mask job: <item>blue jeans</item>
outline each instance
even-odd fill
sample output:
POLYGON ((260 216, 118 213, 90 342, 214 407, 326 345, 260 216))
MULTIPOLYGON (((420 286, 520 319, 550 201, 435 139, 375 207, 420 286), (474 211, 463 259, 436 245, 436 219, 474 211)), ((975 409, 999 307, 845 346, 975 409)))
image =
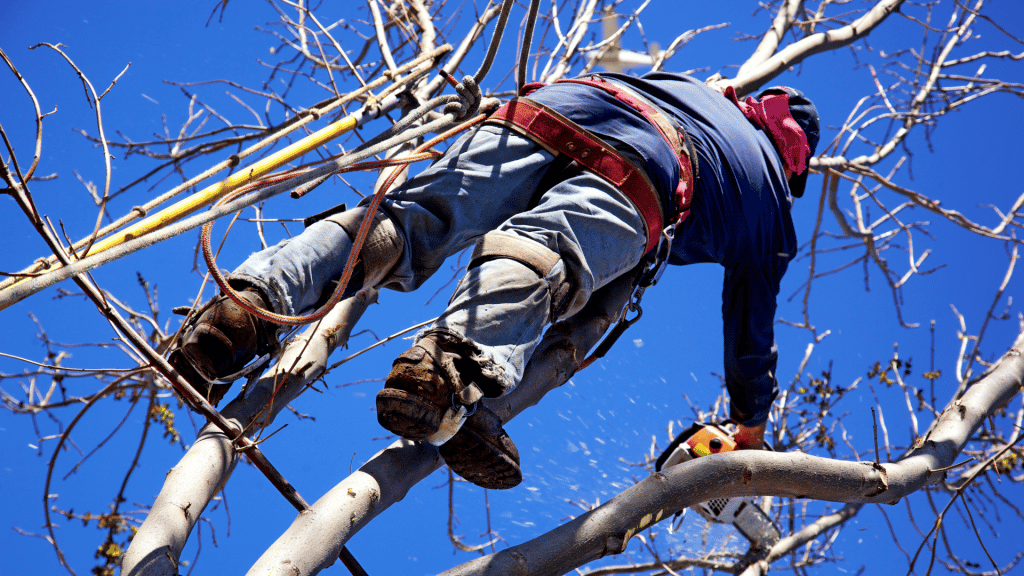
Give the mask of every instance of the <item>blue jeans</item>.
MULTIPOLYGON (((544 279, 529 267, 510 259, 498 258, 470 268, 456 290, 447 309, 429 330, 443 330, 476 345, 500 373, 499 382, 506 392, 518 383, 531 354, 550 319, 549 282, 563 280, 570 284, 569 305, 563 317, 579 311, 593 292, 636 266, 643 254, 646 240, 643 221, 631 201, 610 183, 587 171, 567 171, 566 176, 536 198, 537 188, 554 157, 542 147, 508 129, 486 125, 459 138, 436 163, 391 192, 383 199, 382 208, 404 236, 404 254, 380 285, 404 291, 414 290, 435 272, 448 257, 476 243, 486 233, 496 229, 537 243, 555 252, 561 259, 544 279)), ((295 237, 249 257, 233 274, 256 284, 269 294, 276 312, 292 315, 312 310, 331 281, 339 277, 353 245, 349 236, 338 224, 322 220, 295 237)))

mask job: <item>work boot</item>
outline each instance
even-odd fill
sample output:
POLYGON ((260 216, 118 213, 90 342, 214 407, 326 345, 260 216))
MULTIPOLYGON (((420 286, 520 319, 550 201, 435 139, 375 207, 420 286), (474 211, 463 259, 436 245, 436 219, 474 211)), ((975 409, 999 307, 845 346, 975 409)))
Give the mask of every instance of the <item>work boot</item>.
MULTIPOLYGON (((276 335, 277 324, 255 317, 225 295, 221 295, 214 298, 188 321, 179 346, 171 352, 168 360, 199 394, 216 406, 230 388, 231 384, 213 382, 238 372, 259 354, 276 350, 278 346, 276 335)), ((260 291, 253 287, 245 287, 238 293, 244 300, 261 309, 268 309, 269 305, 260 291)))
POLYGON ((397 358, 382 390, 377 394, 377 414, 379 423, 386 429, 409 440, 430 442, 441 446, 440 453, 455 473, 484 488, 510 488, 518 484, 522 478, 517 448, 502 427, 500 419, 478 401, 484 396, 478 384, 483 383, 492 394, 494 383, 488 383, 482 375, 480 366, 472 359, 467 346, 444 334, 434 333, 425 336, 415 345, 397 358))
POLYGON ((445 414, 451 409, 458 410, 459 404, 456 398, 456 383, 461 381, 455 362, 460 356, 443 350, 439 342, 440 337, 430 334, 421 339, 417 344, 400 355, 393 363, 393 367, 386 380, 385 388, 378 393, 376 400, 378 421, 386 429, 404 438, 415 441, 426 440, 439 432, 445 414))
POLYGON ((518 451, 515 445, 502 426, 500 418, 493 412, 479 403, 476 410, 453 437, 439 448, 440 454, 454 473, 479 486, 491 489, 509 489, 518 485, 523 479, 518 451))

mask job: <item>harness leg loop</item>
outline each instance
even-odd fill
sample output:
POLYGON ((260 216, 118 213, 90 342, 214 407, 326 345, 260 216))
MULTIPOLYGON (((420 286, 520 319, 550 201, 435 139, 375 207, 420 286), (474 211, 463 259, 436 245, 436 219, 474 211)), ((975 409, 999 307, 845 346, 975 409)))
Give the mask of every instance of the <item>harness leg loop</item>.
POLYGON ((572 303, 572 285, 563 269, 553 274, 561 259, 560 255, 536 241, 504 231, 492 231, 485 234, 476 245, 467 269, 471 269, 487 261, 498 259, 509 259, 524 265, 548 283, 550 301, 549 320, 553 321, 566 313, 572 303))
MULTIPOLYGON (((347 293, 353 293, 366 286, 377 286, 387 277, 404 252, 404 238, 392 220, 384 212, 378 211, 373 214, 373 221, 359 254, 359 260, 347 293)), ((355 238, 367 212, 365 207, 360 206, 353 209, 330 215, 323 219, 336 223, 342 227, 351 238, 355 238)))

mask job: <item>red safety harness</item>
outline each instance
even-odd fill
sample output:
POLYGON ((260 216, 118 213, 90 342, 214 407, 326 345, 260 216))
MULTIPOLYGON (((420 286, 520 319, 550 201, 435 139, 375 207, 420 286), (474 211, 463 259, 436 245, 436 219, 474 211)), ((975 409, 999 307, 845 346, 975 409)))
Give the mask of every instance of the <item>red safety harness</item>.
MULTIPOLYGON (((647 174, 613 147, 601 139, 550 108, 524 97, 517 98, 501 107, 487 119, 486 123, 499 124, 514 129, 552 152, 564 154, 586 169, 612 183, 631 200, 644 220, 647 234, 646 252, 651 252, 660 244, 665 228, 680 224, 688 215, 694 187, 694 170, 691 162, 692 146, 685 132, 674 124, 664 113, 643 97, 624 85, 596 76, 586 79, 568 79, 558 81, 583 84, 604 90, 640 113, 654 126, 674 151, 680 167, 680 178, 676 186, 673 205, 668 212, 670 218, 665 222, 659 195, 647 174)), ((545 84, 524 85, 523 94, 527 95, 545 84)))
MULTIPOLYGON (((680 179, 676 184, 672 206, 663 212, 661 198, 647 173, 606 142, 555 111, 526 97, 517 98, 498 109, 485 122, 506 126, 531 139, 555 155, 562 155, 614 185, 630 199, 644 220, 647 241, 645 255, 636 269, 633 294, 626 308, 636 314, 629 319, 625 310, 606 338, 581 365, 581 369, 604 355, 625 330, 642 317, 641 300, 645 290, 657 283, 668 259, 676 226, 687 218, 693 195, 696 166, 691 160, 695 153, 687 134, 651 102, 625 85, 597 76, 585 79, 569 79, 560 81, 587 85, 605 91, 641 114, 661 135, 673 150, 679 164, 680 179)), ((537 83, 524 86, 522 92, 524 96, 545 85, 537 83)))

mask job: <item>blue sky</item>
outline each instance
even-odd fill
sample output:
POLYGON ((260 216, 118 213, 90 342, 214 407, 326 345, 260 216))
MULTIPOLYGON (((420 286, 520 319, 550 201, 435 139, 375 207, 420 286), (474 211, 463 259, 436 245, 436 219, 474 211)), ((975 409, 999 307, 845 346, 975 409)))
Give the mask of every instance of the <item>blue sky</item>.
MULTIPOLYGON (((178 87, 162 83, 230 79, 256 87, 264 78, 273 40, 253 28, 276 18, 267 4, 229 4, 223 21, 204 26, 213 2, 95 3, 44 0, 3 5, 1 46, 30 83, 45 111, 58 110, 46 119, 40 174, 58 173, 58 180, 34 184, 40 211, 62 221, 74 239, 91 231, 96 211, 74 171, 85 181, 103 182, 102 154, 72 129, 96 133, 95 121, 72 71, 53 51, 26 48, 39 42, 61 43, 100 91, 131 62, 131 66, 103 102, 105 129, 139 140, 163 130, 162 114, 173 132, 185 118, 187 100, 178 87)), ((523 454, 524 484, 512 491, 488 494, 493 523, 508 544, 541 534, 581 510, 570 502, 603 502, 647 473, 627 463, 641 460, 655 438, 664 447, 669 420, 690 421, 692 404, 707 408, 721 392, 720 270, 713 265, 668 270, 661 285, 644 296, 645 316, 603 360, 585 371, 507 427, 523 454)), ((968 332, 976 333, 1007 268, 1006 250, 997 242, 972 237, 931 214, 916 212, 915 219, 930 221, 935 240, 917 236, 922 248, 934 250, 924 267, 942 266, 935 273, 913 279, 904 292, 903 317, 922 326, 912 331, 898 326, 889 291, 875 268, 867 283, 860 267, 816 281, 810 304, 814 325, 832 333, 819 344, 805 372, 815 375, 831 367, 837 385, 849 385, 899 345, 900 357, 914 357, 916 375, 926 370, 931 357, 929 322, 935 321, 935 365, 947 375, 939 381, 939 399, 948 398, 959 343, 953 306, 965 316, 968 332)), ((919 134, 911 138, 913 179, 901 174, 899 181, 987 225, 995 221, 987 203, 1005 208, 1023 191, 1016 173, 1024 115, 1019 100, 996 95, 940 120, 928 151, 919 134)), ((295 405, 317 421, 280 417, 289 426, 263 447, 268 456, 309 501, 316 498, 388 443, 371 410, 380 379, 407 343, 398 340, 330 375, 326 394, 306 394, 295 405)), ((54 441, 38 446, 38 436, 56 433, 57 425, 42 414, 34 419, 0 411, 0 494, 0 550, 11 573, 62 573, 49 544, 13 531, 42 532, 43 479, 54 441)), ((352 540, 349 547, 371 574, 432 574, 472 558, 472 554, 454 554, 445 534, 447 495, 444 472, 434 474, 352 540)), ((216 533, 216 549, 204 524, 199 573, 243 570, 290 524, 295 512, 253 468, 238 467, 223 502, 206 512, 216 533)), ((686 19, 677 18, 672 0, 654 0, 643 23, 647 38, 664 46, 685 29, 731 20, 733 28, 705 33, 672 60, 670 69, 710 68, 710 72, 742 61, 753 45, 731 40, 739 32, 760 32, 764 19, 749 19, 747 3, 695 3, 686 19)), ((52 288, 4 311, 0 351, 42 361, 39 326, 58 343, 109 342, 114 333, 82 297, 56 299, 52 288)), ((195 232, 98 269, 96 281, 133 307, 146 307, 135 272, 159 288, 162 321, 193 296, 201 277, 191 270, 195 232)), ((55 469, 56 506, 101 514, 118 490, 143 421, 141 406, 125 421, 127 429, 64 481, 81 456, 73 450, 62 455, 55 469)), ((778 81, 802 88, 817 104, 830 139, 860 96, 872 90, 871 74, 845 51, 817 56, 778 81)), ((381 337, 436 315, 446 299, 455 264, 413 295, 385 292, 360 325, 381 337)), ((846 557, 843 569, 876 573, 906 562, 875 508, 863 512, 842 534, 836 552, 846 557)), ((12 201, 4 197, 0 217, 6 249, 0 253, 0 271, 15 271, 47 252, 12 201)), ((33 123, 27 98, 9 72, 0 71, 0 120, 25 164, 31 157, 33 123)), ((151 504, 166 471, 182 456, 180 447, 155 442, 146 452, 128 486, 128 510, 151 504)), ((61 518, 60 543, 78 573, 88 573, 102 532, 61 518)), ((863 455, 871 446, 870 408, 877 401, 865 383, 842 404, 851 441, 863 455)), ((460 485, 456 493, 457 532, 473 545, 486 528, 481 490, 460 485)), ((85 453, 108 435, 125 415, 124 402, 92 411, 77 428, 75 441, 85 453)), ((355 195, 337 184, 299 202, 279 197, 267 205, 277 215, 312 214, 355 195)), ((791 381, 810 338, 808 332, 779 326, 780 383, 791 381)), ((792 265, 780 295, 779 317, 799 321, 801 295, 788 301, 806 279, 806 259, 792 265)), ((985 358, 997 357, 1017 335, 1019 305, 1010 306, 1011 320, 991 323, 986 337, 985 358)), ((128 366, 121 351, 91 347, 70 349, 69 367, 128 366)), ((903 446, 911 440, 898 398, 878 390, 894 444, 903 446)), ((813 230, 820 176, 811 178, 807 197, 793 209, 800 242, 813 230)), ((216 85, 193 89, 208 103, 238 122, 252 119, 216 85)), ((871 37, 874 49, 894 50, 911 31, 906 23, 895 19, 871 37)), ((114 188, 142 175, 153 163, 119 156, 114 160, 114 188)), ((257 247, 252 234, 237 232, 222 260, 227 268, 257 247)), ((995 16, 1019 33, 1024 11, 1018 2, 995 2, 995 16)), ((172 185, 173 176, 114 204, 115 216, 172 185)), ((902 506, 886 509, 908 546, 918 544, 902 506)), ((986 76, 1021 80, 1020 64, 991 65, 986 76)), ((1018 538, 990 539, 1004 561, 1022 548, 1018 538)), ((515 34, 508 35, 493 77, 497 82, 510 62, 515 34)), ((298 87, 294 101, 309 105, 325 96, 313 87, 298 87)), ((176 418, 186 444, 194 438, 193 418, 179 410, 176 418)), ((1022 290, 1019 273, 1010 283, 997 311, 1022 290)), ((0 357, 0 373, 19 373, 26 365, 0 357)), ((976 562, 984 559, 965 533, 965 555, 976 562)), ((352 350, 373 340, 368 333, 352 339, 352 350)), ((691 529, 671 542, 700 540, 691 529)), ((1021 46, 995 40, 993 45, 1020 52, 1021 46)), ((69 380, 79 394, 94 384, 69 380)), ((932 519, 921 506, 915 512, 925 525, 932 519)), ((181 558, 195 556, 196 536, 181 558)), ((16 394, 14 380, 4 380, 3 390, 16 394)), ((626 46, 641 48, 634 33, 626 46)), ((365 186, 367 179, 355 176, 349 182, 365 186)), ((838 265, 845 255, 825 258, 838 265)))

